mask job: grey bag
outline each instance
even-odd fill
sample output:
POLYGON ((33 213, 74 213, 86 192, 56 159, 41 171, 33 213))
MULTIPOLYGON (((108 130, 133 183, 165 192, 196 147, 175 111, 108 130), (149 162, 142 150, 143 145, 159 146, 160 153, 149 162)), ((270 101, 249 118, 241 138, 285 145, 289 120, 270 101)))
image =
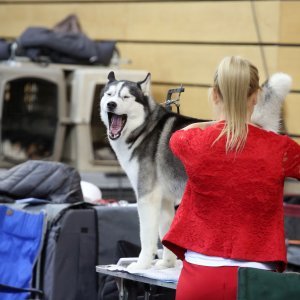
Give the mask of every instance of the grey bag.
POLYGON ((49 161, 33 160, 29 160, 23 163, 6 170, 0 172, 0 202, 13 202, 19 199, 29 198, 33 197, 50 201, 54 203, 75 203, 83 201, 83 195, 80 185, 81 177, 76 169, 64 163, 49 161))
POLYGON ((44 251, 44 269, 43 288, 46 300, 77 300, 88 299, 92 300, 97 298, 97 276, 95 270, 95 266, 97 262, 97 249, 96 216, 93 208, 86 209, 84 202, 82 206, 78 205, 72 205, 61 210, 53 219, 48 234, 44 251))
POLYGON ((97 213, 98 235, 99 246, 98 249, 98 264, 101 265, 109 264, 113 264, 117 262, 115 256, 118 243, 121 240, 127 241, 140 246, 139 229, 139 219, 136 205, 130 205, 126 206, 96 206, 95 209, 97 213))

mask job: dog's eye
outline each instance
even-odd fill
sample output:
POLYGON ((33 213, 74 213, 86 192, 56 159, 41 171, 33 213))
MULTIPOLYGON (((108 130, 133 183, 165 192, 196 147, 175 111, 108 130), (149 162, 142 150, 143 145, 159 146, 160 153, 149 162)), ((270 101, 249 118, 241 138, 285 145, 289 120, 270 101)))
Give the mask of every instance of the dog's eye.
POLYGON ((109 93, 105 93, 109 96, 113 95, 110 93, 109 93))
POLYGON ((122 97, 125 99, 128 99, 129 97, 130 96, 126 95, 122 97))

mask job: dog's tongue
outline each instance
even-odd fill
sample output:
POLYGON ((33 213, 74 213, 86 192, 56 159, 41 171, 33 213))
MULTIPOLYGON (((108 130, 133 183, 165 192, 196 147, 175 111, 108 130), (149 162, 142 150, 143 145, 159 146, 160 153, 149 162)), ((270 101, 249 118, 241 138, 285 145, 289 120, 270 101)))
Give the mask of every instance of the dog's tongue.
POLYGON ((112 134, 116 134, 121 130, 122 126, 122 117, 117 115, 113 115, 111 121, 111 125, 110 130, 112 134))

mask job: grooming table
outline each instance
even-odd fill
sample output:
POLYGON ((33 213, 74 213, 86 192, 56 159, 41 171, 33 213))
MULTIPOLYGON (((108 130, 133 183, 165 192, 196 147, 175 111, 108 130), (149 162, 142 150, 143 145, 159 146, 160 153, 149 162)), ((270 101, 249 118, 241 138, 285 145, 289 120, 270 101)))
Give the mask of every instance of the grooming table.
MULTIPOLYGON (((151 275, 155 274, 155 271, 150 271, 149 275, 145 274, 133 274, 126 271, 125 272, 125 268, 118 268, 118 265, 100 265, 96 267, 96 271, 100 274, 108 275, 113 276, 116 280, 118 286, 119 292, 119 300, 130 300, 137 299, 137 285, 138 283, 142 284, 144 292, 144 299, 149 300, 155 291, 154 287, 161 287, 169 289, 169 293, 167 293, 171 295, 166 295, 166 299, 175 299, 175 293, 177 282, 174 278, 170 279, 154 279, 151 275), (110 268, 113 266, 117 267, 114 269, 110 268)), ((179 277, 180 269, 176 269, 175 271, 179 277)), ((160 271, 161 270, 157 270, 157 274, 159 275, 160 271)), ((156 276, 159 278, 160 276, 156 276)))

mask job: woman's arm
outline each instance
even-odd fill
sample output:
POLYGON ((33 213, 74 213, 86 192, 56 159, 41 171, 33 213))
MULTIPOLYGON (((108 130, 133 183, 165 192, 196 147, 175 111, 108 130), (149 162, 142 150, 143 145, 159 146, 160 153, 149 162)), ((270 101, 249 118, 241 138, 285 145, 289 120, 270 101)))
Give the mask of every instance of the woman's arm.
POLYGON ((287 142, 287 146, 283 156, 283 168, 286 177, 291 177, 300 180, 300 145, 288 137, 286 137, 287 142))

